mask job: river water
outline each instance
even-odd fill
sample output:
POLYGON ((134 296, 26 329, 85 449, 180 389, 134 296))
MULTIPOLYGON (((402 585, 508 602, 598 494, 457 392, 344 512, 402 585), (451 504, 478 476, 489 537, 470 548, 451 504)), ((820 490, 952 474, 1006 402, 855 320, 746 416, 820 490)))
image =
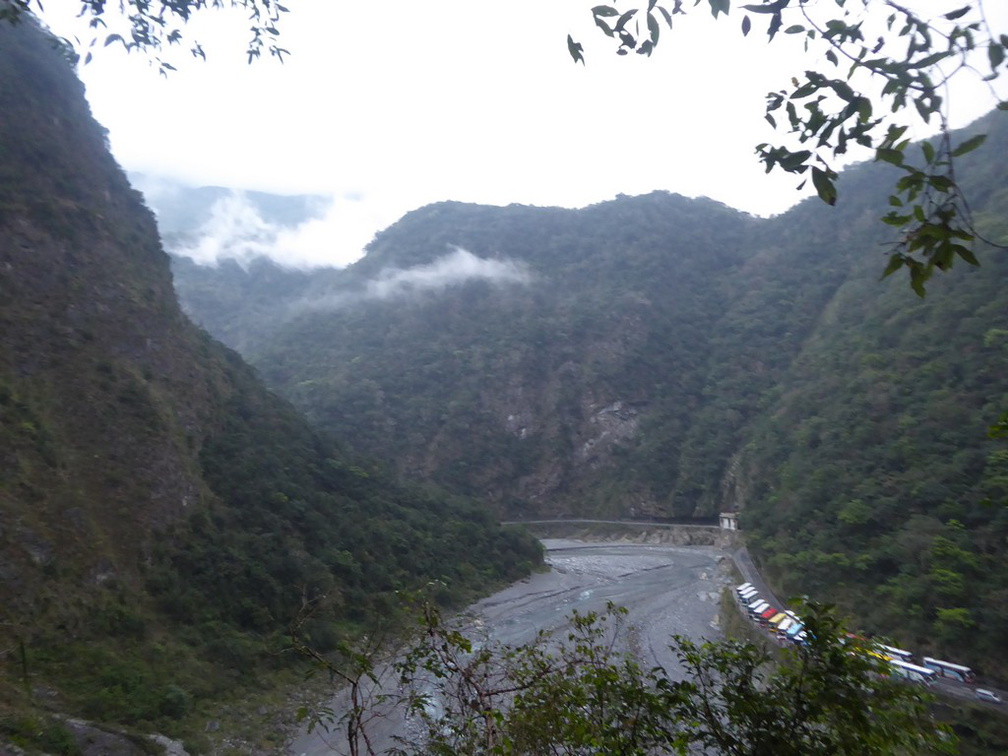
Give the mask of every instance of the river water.
MULTIPOLYGON (((604 611, 608 602, 628 608, 626 642, 639 656, 644 668, 660 663, 676 679, 677 662, 667 646, 670 635, 679 634, 697 641, 719 638, 718 619, 720 590, 729 583, 726 554, 717 548, 544 540, 550 571, 525 579, 471 606, 464 616, 467 627, 487 641, 515 645, 531 641, 539 630, 563 627, 570 612, 604 611)), ((287 750, 291 756, 327 756, 349 752, 339 736, 317 732, 300 734, 287 750)), ((389 747, 394 733, 402 734, 402 722, 392 717, 376 722, 373 730, 377 748, 389 747)), ((347 703, 338 695, 330 705, 337 711, 347 703)))

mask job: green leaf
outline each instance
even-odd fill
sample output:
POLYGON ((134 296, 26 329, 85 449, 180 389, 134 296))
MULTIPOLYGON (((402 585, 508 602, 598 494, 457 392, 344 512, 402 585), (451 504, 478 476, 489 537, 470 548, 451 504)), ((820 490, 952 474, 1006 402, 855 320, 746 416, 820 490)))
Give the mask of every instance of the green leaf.
POLYGON ((603 17, 613 17, 619 15, 619 11, 611 6, 600 5, 592 8, 593 15, 603 17))
POLYGON ((721 12, 728 16, 730 8, 730 0, 708 0, 709 4, 711 8, 712 16, 716 19, 721 12))
POLYGON ((886 141, 894 145, 898 139, 899 140, 906 131, 908 127, 904 126, 895 126, 891 125, 888 129, 886 137, 886 141))
POLYGON ((883 223, 897 227, 904 226, 912 220, 912 215, 900 215, 894 212, 890 212, 881 219, 883 223))
POLYGON ((978 267, 981 265, 973 253, 970 249, 961 245, 954 245, 954 248, 959 257, 969 264, 978 267))
POLYGON ((947 176, 938 174, 928 175, 928 184, 934 188, 941 192, 948 192, 955 187, 955 183, 947 176))
POLYGON ((789 5, 790 0, 777 0, 777 2, 760 4, 751 4, 742 6, 744 9, 753 13, 766 14, 777 14, 789 5))
POLYGON ((881 147, 876 150, 876 161, 882 161, 890 163, 897 166, 902 166, 904 161, 904 155, 900 150, 881 147))
POLYGON ((942 51, 930 55, 913 63, 913 67, 918 68, 926 68, 931 66, 952 55, 952 52, 946 51, 942 51))
POLYGON ((583 47, 580 43, 576 43, 570 34, 567 36, 567 43, 569 52, 572 58, 575 63, 580 62, 584 65, 583 47))
POLYGON ((970 11, 971 7, 968 5, 961 8, 951 12, 944 15, 944 18, 951 21, 960 18, 970 11))
POLYGON ((812 181, 819 197, 822 201, 831 206, 835 205, 837 198, 837 191, 830 175, 822 169, 812 166, 812 181))
POLYGON ((819 85, 813 82, 806 82, 795 90, 790 96, 793 99, 799 99, 810 96, 820 89, 819 85))
POLYGON ((926 162, 930 164, 934 161, 935 155, 935 149, 932 143, 927 141, 923 141, 921 146, 926 162))
POLYGON ((741 24, 741 28, 743 36, 747 36, 751 28, 751 23, 750 19, 748 15, 744 16, 741 24))
POLYGON ((648 14, 647 21, 648 28, 650 35, 650 41, 653 45, 657 45, 659 39, 660 29, 657 18, 652 14, 648 14))
POLYGON ((796 152, 791 152, 784 150, 782 155, 779 161, 782 168, 789 172, 804 172, 805 163, 811 156, 811 152, 807 150, 796 152))
POLYGON ((888 263, 881 277, 885 278, 897 271, 904 265, 904 258, 898 254, 891 255, 888 263))
POLYGON ((623 14, 616 23, 614 30, 618 33, 622 33, 626 25, 637 12, 638 9, 631 9, 623 14))
POLYGON ((859 117, 862 122, 866 122, 871 118, 873 111, 873 107, 870 99, 866 97, 861 97, 858 102, 857 107, 859 117))
POLYGON ((1003 46, 996 42, 992 41, 988 46, 988 56, 992 72, 994 71, 1005 61, 1005 50, 1003 46))
POLYGON ((772 17, 768 29, 768 40, 772 41, 782 25, 782 15, 778 10, 772 17))
POLYGON ((987 134, 978 134, 962 143, 951 153, 952 157, 957 157, 965 154, 979 147, 985 141, 987 134))

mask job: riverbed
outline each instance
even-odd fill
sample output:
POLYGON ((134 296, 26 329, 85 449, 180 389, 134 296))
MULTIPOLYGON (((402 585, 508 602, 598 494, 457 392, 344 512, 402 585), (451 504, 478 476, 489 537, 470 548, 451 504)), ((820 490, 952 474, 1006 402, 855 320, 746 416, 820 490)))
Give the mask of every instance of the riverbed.
MULTIPOLYGON (((481 641, 517 645, 531 641, 539 630, 562 628, 571 612, 604 612, 608 602, 627 608, 627 630, 620 637, 639 656, 642 666, 662 665, 675 680, 677 663, 667 644, 672 635, 683 635, 695 641, 721 638, 718 622, 720 591, 729 582, 726 553, 713 547, 686 547, 615 543, 602 543, 549 539, 543 541, 550 570, 527 578, 471 606, 462 617, 469 634, 481 636, 481 641)), ((329 756, 348 752, 340 737, 316 733, 302 733, 287 750, 293 756, 329 756)), ((374 734, 380 749, 389 746, 398 725, 394 717, 381 721, 374 734)), ((337 711, 346 704, 338 695, 331 707, 337 711)))

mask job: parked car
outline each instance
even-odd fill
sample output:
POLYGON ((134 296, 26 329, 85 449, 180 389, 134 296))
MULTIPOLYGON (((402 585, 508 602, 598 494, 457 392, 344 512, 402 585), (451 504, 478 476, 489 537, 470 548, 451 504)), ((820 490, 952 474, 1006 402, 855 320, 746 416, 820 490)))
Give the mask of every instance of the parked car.
POLYGON ((977 700, 983 701, 996 704, 1001 704, 1002 700, 996 693, 990 690, 979 688, 975 689, 975 696, 977 700))

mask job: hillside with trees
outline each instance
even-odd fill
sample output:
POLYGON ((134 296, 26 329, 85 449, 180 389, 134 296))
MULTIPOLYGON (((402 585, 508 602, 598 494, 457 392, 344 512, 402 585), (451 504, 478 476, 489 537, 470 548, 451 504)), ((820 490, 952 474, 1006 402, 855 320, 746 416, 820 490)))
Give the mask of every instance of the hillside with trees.
POLYGON ((200 732, 214 705, 258 691, 295 660, 282 652, 288 628, 310 602, 322 607, 306 627, 319 648, 329 648, 370 628, 394 621, 399 592, 435 583, 435 599, 448 606, 526 574, 542 559, 539 545, 530 538, 501 528, 492 514, 462 497, 399 482, 379 464, 363 459, 308 425, 290 405, 266 390, 242 359, 191 323, 179 308, 153 217, 108 152, 105 132, 90 116, 71 52, 24 16, 16 26, 0 22, 0 303, 0 712, 0 740, 51 752, 72 753, 65 728, 46 717, 51 710, 85 717, 95 722, 186 735, 200 732))
MULTIPOLYGON (((907 645, 964 659, 992 676, 1008 674, 1003 606, 1005 517, 1004 448, 986 434, 1004 410, 1007 391, 1004 252, 979 247, 980 268, 961 265, 930 281, 922 299, 895 276, 881 281, 892 233, 878 219, 889 192, 881 165, 863 164, 844 171, 837 181, 847 200, 835 209, 811 200, 774 219, 753 218, 712 202, 659 193, 573 210, 440 203, 414 211, 376 237, 363 260, 345 270, 292 271, 265 260, 205 268, 177 258, 173 267, 182 302, 199 322, 238 346, 265 379, 313 421, 409 476, 489 499, 507 517, 576 516, 703 518, 739 509, 753 549, 781 591, 838 601, 870 630, 889 634, 907 645)), ((984 237, 1006 242, 1004 165, 970 155, 960 158, 959 177, 984 237)), ((994 113, 956 139, 984 130, 996 155, 1008 148, 1005 118, 994 113)))

